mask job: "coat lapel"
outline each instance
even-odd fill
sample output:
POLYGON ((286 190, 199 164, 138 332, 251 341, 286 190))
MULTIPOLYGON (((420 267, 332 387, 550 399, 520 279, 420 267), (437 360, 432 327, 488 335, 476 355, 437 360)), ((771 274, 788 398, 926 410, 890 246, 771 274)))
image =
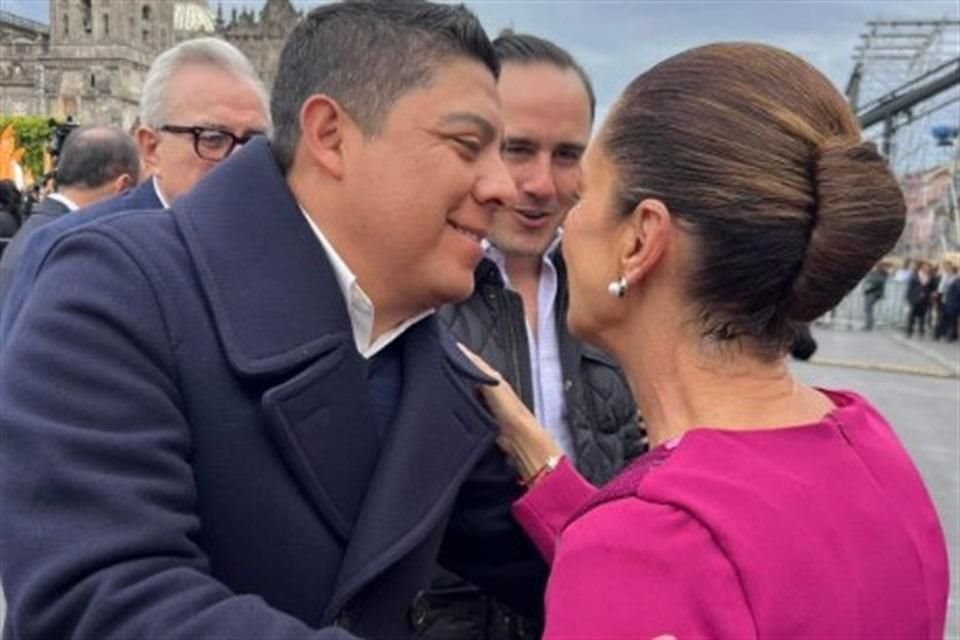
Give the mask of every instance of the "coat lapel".
POLYGON ((446 518, 462 483, 495 436, 495 428, 488 415, 476 399, 472 386, 477 383, 492 383, 469 363, 434 317, 417 323, 404 337, 404 385, 401 403, 378 461, 343 562, 333 597, 326 610, 326 619, 330 619, 367 583, 415 547, 446 518))
POLYGON ((301 367, 329 349, 331 337, 353 340, 348 315, 331 265, 282 176, 266 141, 260 140, 250 142, 214 170, 171 207, 195 265, 231 365, 244 375, 271 375, 301 367))
POLYGON ((350 536, 381 446, 375 429, 367 416, 365 395, 366 363, 356 351, 343 298, 329 261, 288 188, 265 141, 251 141, 170 207, 193 261, 228 361, 254 393, 262 393, 264 424, 305 496, 344 543, 350 536))

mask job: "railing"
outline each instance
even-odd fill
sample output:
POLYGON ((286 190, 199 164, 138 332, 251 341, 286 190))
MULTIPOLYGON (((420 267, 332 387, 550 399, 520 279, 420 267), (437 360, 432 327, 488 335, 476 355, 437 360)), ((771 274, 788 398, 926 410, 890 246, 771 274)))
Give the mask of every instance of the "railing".
MULTIPOLYGON (((873 311, 875 328, 899 328, 905 326, 909 310, 905 297, 908 283, 894 281, 892 275, 886 282, 883 298, 875 304, 873 311)), ((841 327, 851 329, 859 329, 865 327, 865 312, 863 290, 862 282, 839 303, 834 309, 817 320, 817 324, 828 324, 834 327, 841 327)))

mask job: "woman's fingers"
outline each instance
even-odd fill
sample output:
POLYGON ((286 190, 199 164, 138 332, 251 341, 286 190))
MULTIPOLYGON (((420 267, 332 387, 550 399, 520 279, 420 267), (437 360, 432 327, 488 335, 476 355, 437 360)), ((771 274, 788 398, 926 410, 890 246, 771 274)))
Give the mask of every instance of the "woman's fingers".
POLYGON ((466 356, 482 373, 497 380, 498 382, 502 382, 502 377, 499 372, 494 369, 484 360, 473 352, 461 342, 457 342, 457 345, 466 356))

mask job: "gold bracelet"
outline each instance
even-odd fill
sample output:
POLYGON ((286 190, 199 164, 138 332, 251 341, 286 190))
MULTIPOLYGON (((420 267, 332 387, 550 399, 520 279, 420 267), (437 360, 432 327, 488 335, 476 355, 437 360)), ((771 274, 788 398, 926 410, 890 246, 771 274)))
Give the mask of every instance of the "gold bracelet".
POLYGON ((557 468, 562 457, 562 456, 549 456, 542 466, 530 477, 526 479, 520 478, 518 481, 520 485, 528 488, 533 486, 557 468))

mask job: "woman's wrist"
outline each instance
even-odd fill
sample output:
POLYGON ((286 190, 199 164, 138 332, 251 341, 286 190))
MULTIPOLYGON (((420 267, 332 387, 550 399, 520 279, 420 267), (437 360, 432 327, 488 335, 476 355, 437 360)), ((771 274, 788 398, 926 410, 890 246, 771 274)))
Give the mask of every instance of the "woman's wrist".
POLYGON ((526 483, 543 469, 548 460, 558 458, 564 454, 549 434, 532 417, 507 433, 503 433, 497 441, 517 468, 522 483, 526 483))

